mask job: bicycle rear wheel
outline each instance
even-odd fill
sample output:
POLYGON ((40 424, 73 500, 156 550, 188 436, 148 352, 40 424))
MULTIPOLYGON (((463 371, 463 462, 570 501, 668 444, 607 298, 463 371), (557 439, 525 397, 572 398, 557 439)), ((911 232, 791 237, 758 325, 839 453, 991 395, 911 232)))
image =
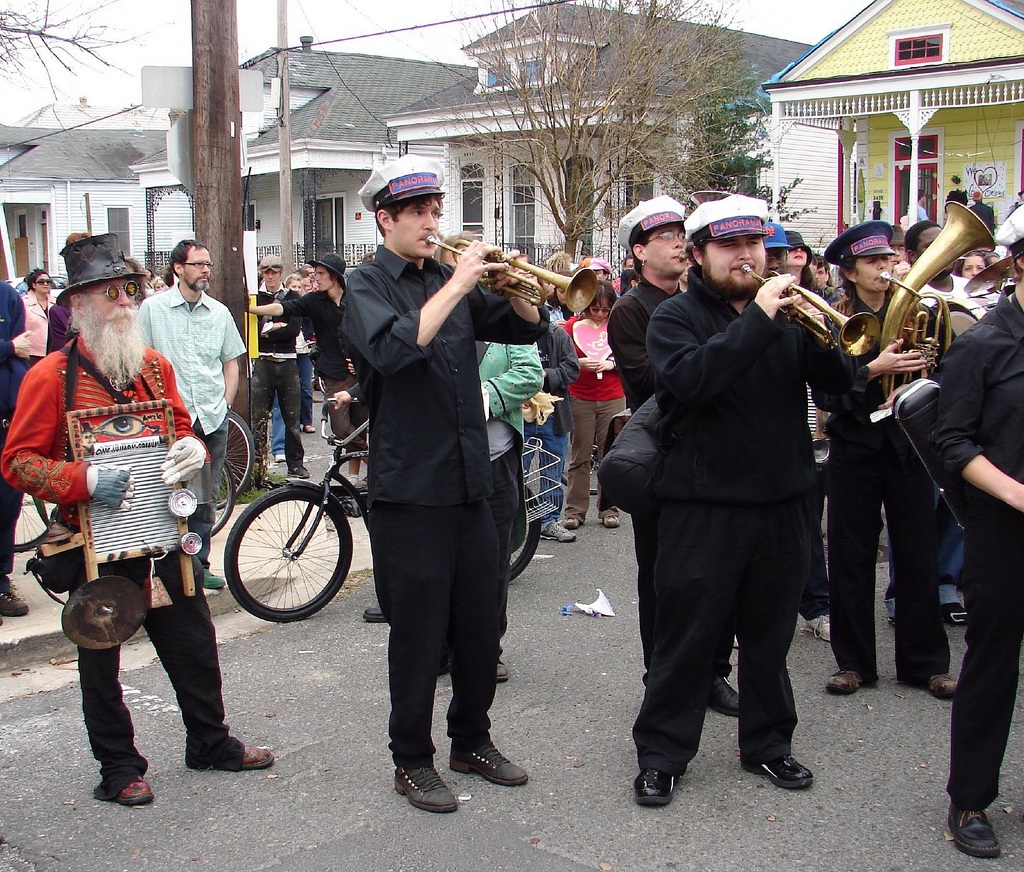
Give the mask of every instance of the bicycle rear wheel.
POLYGON ((232 514, 236 501, 236 488, 233 476, 225 463, 222 471, 220 485, 215 509, 216 513, 211 535, 216 535, 224 526, 232 514))
POLYGON ((32 550, 42 541, 46 534, 51 506, 40 499, 24 494, 20 514, 16 525, 14 547, 15 552, 22 552, 32 550))
POLYGON ((541 534, 542 519, 538 517, 529 522, 523 544, 517 550, 512 552, 510 567, 510 580, 517 578, 531 561, 538 546, 541 534))
POLYGON ((255 616, 267 621, 286 622, 301 620, 317 612, 334 598, 343 585, 352 561, 353 547, 351 529, 343 509, 331 499, 322 514, 320 510, 321 493, 315 489, 284 486, 266 493, 246 507, 229 534, 225 549, 225 574, 229 588, 240 605, 255 616))
POLYGON ((242 494, 249 490, 256 451, 252 433, 242 417, 230 409, 227 418, 228 424, 228 431, 226 447, 226 465, 230 470, 234 481, 236 494, 242 494))

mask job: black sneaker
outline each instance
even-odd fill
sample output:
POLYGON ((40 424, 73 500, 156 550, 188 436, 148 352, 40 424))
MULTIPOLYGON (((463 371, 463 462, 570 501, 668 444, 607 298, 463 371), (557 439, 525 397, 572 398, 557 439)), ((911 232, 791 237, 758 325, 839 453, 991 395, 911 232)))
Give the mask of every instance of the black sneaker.
POLYGON ((802 789, 810 787, 813 783, 814 776, 810 770, 803 766, 790 753, 766 762, 754 762, 742 761, 741 765, 744 770, 765 776, 777 787, 788 789, 802 789))
POLYGON ((968 855, 981 858, 993 858, 1000 856, 1000 847, 989 819, 984 810, 962 810, 950 803, 947 819, 948 829, 957 848, 968 855))
POLYGON ((503 786, 518 786, 528 782, 528 775, 525 770, 508 760, 492 743, 488 742, 472 752, 458 752, 453 749, 449 765, 452 770, 463 773, 475 772, 491 782, 503 786))
POLYGON ((459 805, 454 795, 433 766, 407 769, 397 766, 394 777, 394 787, 397 792, 406 796, 411 805, 424 810, 437 813, 455 812, 459 805))
POLYGON ((961 626, 966 625, 967 621, 967 612, 965 607, 958 602, 942 604, 943 621, 948 625, 961 626))
POLYGON ((303 479, 310 479, 310 474, 304 466, 300 466, 295 468, 290 468, 288 471, 288 477, 303 479))
POLYGON ((19 597, 13 588, 8 592, 0 593, 0 616, 7 617, 18 617, 26 615, 29 611, 29 607, 27 603, 19 597))

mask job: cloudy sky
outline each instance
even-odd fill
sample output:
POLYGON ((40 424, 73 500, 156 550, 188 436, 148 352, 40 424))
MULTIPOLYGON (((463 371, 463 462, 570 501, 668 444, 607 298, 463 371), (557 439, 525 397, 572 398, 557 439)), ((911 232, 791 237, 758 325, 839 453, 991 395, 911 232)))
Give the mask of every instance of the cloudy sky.
MULTIPOLYGON (((91 105, 121 108, 140 102, 139 70, 146 65, 186 66, 191 63, 190 0, 112 0, 94 19, 108 28, 110 37, 129 41, 105 54, 117 69, 104 69, 94 63, 76 68, 72 74, 50 68, 57 94, 48 88, 44 72, 27 57, 22 57, 22 81, 8 88, 0 105, 0 123, 13 124, 37 108, 55 101, 71 103, 85 96, 91 105)), ((453 19, 504 8, 510 0, 353 0, 289 0, 289 42, 297 45, 299 35, 312 35, 317 42, 344 39, 330 46, 333 50, 408 57, 458 63, 467 61, 459 48, 484 32, 495 19, 484 19, 383 37, 353 40, 349 37, 453 19)), ((856 15, 870 0, 732 0, 728 5, 731 27, 813 44, 856 15)), ((276 43, 277 0, 237 0, 239 15, 239 59, 250 58, 276 43)), ((98 7, 104 0, 51 0, 52 6, 98 7)), ((514 0, 517 6, 527 5, 531 0, 514 0)))

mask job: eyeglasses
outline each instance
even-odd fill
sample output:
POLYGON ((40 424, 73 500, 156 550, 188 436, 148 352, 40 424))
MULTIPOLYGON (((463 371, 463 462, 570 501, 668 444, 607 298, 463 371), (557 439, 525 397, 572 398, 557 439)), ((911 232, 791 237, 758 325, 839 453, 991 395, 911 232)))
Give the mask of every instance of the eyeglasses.
POLYGON ((34 284, 43 285, 51 285, 52 283, 51 279, 39 279, 35 280, 34 284))
POLYGON ((589 306, 590 311, 595 312, 610 312, 610 307, 589 306))
POLYGON ((142 290, 140 285, 134 281, 126 281, 123 286, 111 285, 104 289, 94 289, 93 292, 105 294, 108 299, 113 302, 117 302, 120 297, 122 291, 131 300, 135 300, 136 297, 140 295, 142 290))
POLYGON ((682 242, 686 242, 686 235, 685 230, 666 230, 651 236, 649 241, 653 241, 655 239, 659 239, 666 242, 673 242, 677 240, 682 242))
POLYGON ((210 261, 200 261, 196 262, 185 262, 184 265, 199 269, 207 268, 212 270, 214 264, 210 261))

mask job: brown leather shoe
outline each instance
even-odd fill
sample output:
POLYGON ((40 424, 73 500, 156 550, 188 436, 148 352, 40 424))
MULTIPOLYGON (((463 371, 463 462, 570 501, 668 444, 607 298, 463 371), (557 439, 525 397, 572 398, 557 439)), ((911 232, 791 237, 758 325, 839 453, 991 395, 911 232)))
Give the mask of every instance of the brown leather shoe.
POLYGON ((139 779, 132 782, 126 787, 119 792, 115 798, 116 802, 124 806, 137 806, 151 803, 154 799, 154 794, 149 784, 143 779, 139 779))
POLYGON ((241 770, 256 770, 269 768, 274 764, 275 760, 273 752, 268 748, 253 746, 245 746, 241 766, 241 770))
POLYGON ((957 681, 948 672, 931 676, 927 685, 929 691, 936 699, 948 699, 953 697, 955 693, 957 685, 957 681))
POLYGON ((853 670, 843 670, 832 675, 827 681, 825 686, 825 690, 830 693, 840 695, 849 695, 855 693, 863 683, 862 678, 859 673, 853 670))

